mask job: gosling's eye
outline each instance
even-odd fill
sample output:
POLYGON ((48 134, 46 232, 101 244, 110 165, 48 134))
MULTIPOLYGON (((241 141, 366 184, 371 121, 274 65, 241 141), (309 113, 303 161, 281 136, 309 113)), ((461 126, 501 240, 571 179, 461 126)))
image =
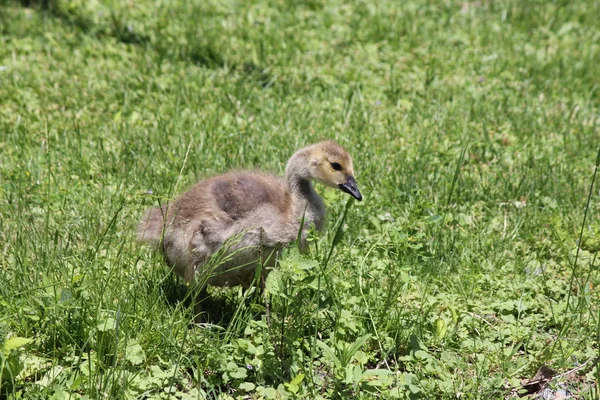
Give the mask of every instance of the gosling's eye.
POLYGON ((331 163, 332 168, 337 171, 340 171, 342 168, 340 164, 336 162, 332 162, 334 163, 331 163))

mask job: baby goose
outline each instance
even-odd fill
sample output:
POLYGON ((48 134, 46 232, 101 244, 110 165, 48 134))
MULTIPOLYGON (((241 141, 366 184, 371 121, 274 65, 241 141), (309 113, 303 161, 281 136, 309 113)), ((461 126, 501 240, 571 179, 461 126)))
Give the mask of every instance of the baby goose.
POLYGON ((300 241, 304 243, 308 232, 313 225, 319 231, 323 228, 325 213, 323 201, 313 188, 311 181, 315 180, 331 187, 336 187, 361 201, 362 197, 355 180, 351 156, 334 141, 324 141, 299 150, 288 160, 285 179, 255 171, 233 171, 201 181, 167 207, 149 209, 138 227, 138 239, 159 249, 177 274, 190 281, 203 272, 211 275, 203 277, 202 282, 217 286, 228 286, 241 285, 246 288, 252 283, 257 262, 266 261, 273 265, 273 250, 278 251, 281 247, 296 240, 301 229, 300 241), (203 266, 234 235, 237 239, 225 249, 228 257, 212 271, 203 271, 203 266))

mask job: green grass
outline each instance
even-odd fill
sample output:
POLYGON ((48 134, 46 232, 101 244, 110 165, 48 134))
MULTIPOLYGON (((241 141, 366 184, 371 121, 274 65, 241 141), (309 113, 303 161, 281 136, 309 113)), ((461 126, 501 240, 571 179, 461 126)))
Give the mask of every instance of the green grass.
POLYGON ((598 254, 600 249, 599 186, 591 187, 600 136, 600 3, 596 1, 378 1, 141 1, 137 2, 56 0, 46 9, 6 0, 0 4, 0 350, 0 398, 343 398, 508 398, 544 364, 561 374, 580 367, 572 374, 555 377, 549 387, 582 398, 597 398, 600 324, 598 254), (196 328, 182 282, 171 274, 160 257, 134 243, 134 227, 146 208, 168 200, 200 178, 236 167, 260 168, 281 174, 293 150, 326 137, 335 139, 351 152, 364 202, 352 202, 342 223, 347 195, 319 187, 329 209, 327 232, 315 239, 306 258, 289 251, 267 283, 267 298, 235 289, 212 290, 211 325, 196 328))

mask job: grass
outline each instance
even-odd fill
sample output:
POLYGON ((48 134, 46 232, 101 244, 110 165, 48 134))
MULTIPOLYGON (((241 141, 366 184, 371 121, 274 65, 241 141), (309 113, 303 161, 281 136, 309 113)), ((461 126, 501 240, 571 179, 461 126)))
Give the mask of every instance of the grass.
POLYGON ((592 187, 599 138, 600 3, 589 0, 569 2, 515 1, 332 1, 142 1, 136 2, 59 0, 27 6, 8 0, 0 4, 0 301, 0 398, 87 398, 510 398, 545 364, 557 373, 548 388, 571 398, 598 398, 599 307, 597 257, 600 243, 598 186, 592 187), (319 187, 329 208, 328 232, 314 240, 307 258, 289 250, 267 283, 267 298, 235 289, 212 291, 211 325, 195 327, 184 287, 157 256, 134 243, 134 226, 146 208, 168 200, 200 178, 236 167, 254 167, 281 173, 293 150, 323 138, 334 138, 351 152, 364 201, 346 207, 347 195, 319 187))

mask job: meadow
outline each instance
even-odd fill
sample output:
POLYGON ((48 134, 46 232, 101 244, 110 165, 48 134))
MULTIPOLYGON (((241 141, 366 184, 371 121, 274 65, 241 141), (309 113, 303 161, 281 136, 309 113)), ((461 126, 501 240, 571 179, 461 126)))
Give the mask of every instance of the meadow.
POLYGON ((114 1, 55 0, 22 2, 0 1, 0 398, 5 399, 502 399, 527 394, 546 399, 598 398, 600 322, 599 292, 600 196, 595 176, 600 160, 600 1, 558 1, 350 0, 201 0, 114 1), (135 242, 135 226, 146 208, 167 202, 201 178, 235 168, 259 168, 282 175, 288 157, 299 147, 327 138, 335 139, 352 154, 357 180, 365 199, 360 203, 339 192, 317 187, 329 209, 326 232, 312 238, 308 255, 289 248, 267 281, 265 291, 211 288, 210 323, 195 326, 188 287, 171 273, 161 257, 135 242), (523 385, 538 373, 542 384, 523 385))

